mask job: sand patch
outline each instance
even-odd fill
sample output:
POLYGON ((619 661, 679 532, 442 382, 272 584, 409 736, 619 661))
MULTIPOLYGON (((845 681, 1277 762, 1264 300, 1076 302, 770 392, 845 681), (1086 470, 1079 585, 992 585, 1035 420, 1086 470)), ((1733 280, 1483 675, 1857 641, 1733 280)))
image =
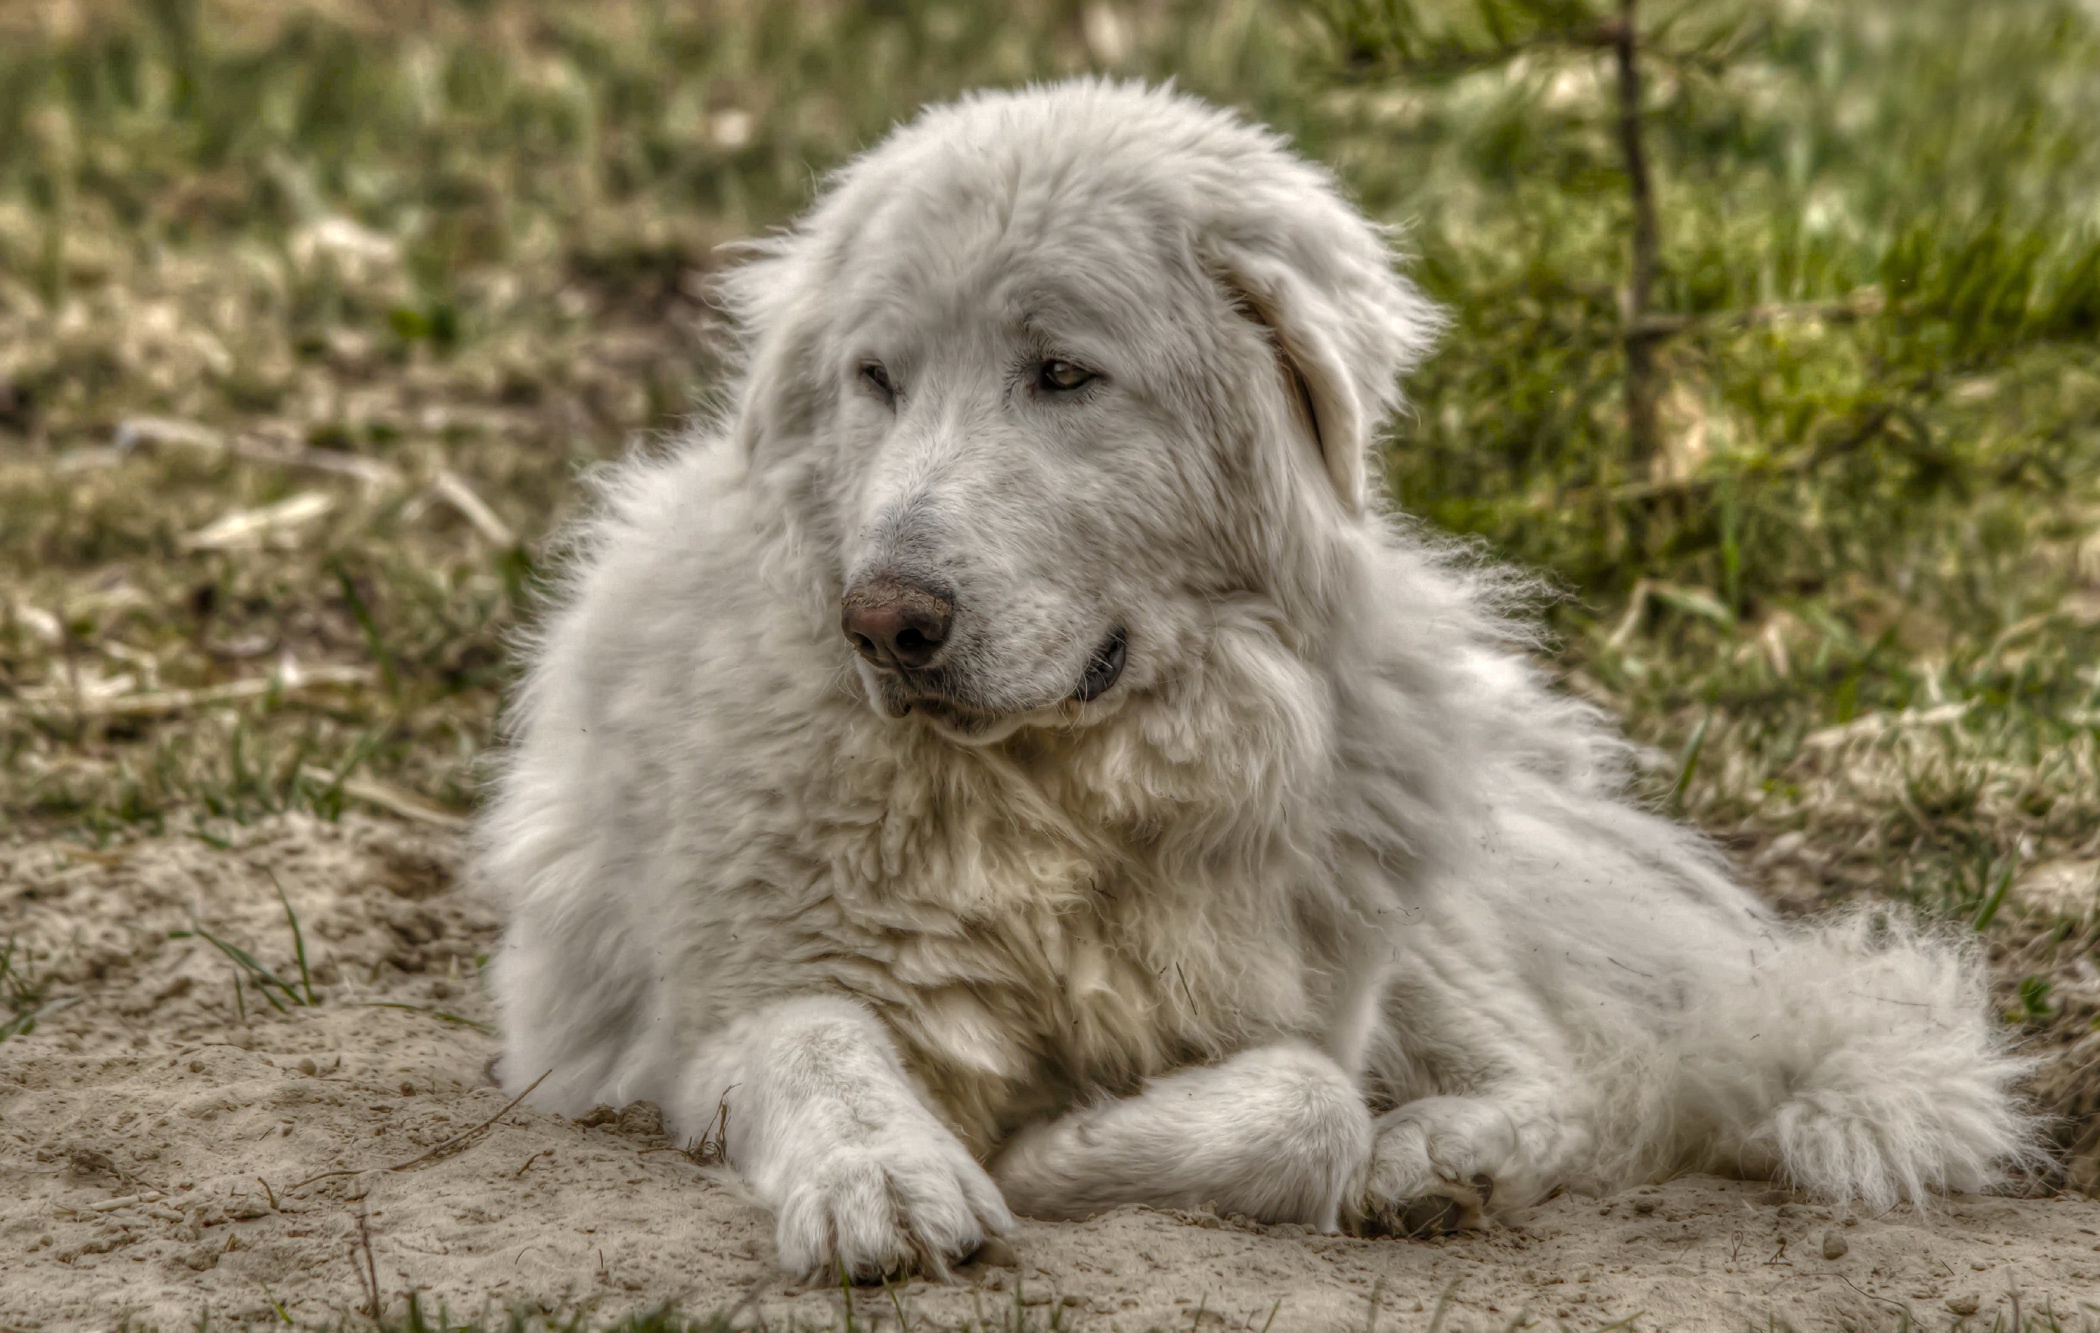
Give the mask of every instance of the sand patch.
MULTIPOLYGON (((694 1315, 741 1305, 743 1323, 835 1322, 841 1294, 799 1289, 772 1269, 769 1221, 725 1177, 666 1142, 646 1109, 588 1124, 519 1108, 472 1134, 507 1104, 482 1073, 495 1048, 477 961, 494 943, 495 913, 455 884, 456 843, 382 821, 284 819, 241 832, 223 849, 196 838, 150 839, 98 854, 53 841, 0 848, 0 937, 13 933, 50 1005, 34 1033, 0 1045, 0 1331, 191 1326, 208 1310, 215 1324, 333 1325, 368 1302, 373 1281, 395 1313, 410 1290, 457 1316, 522 1307, 608 1316, 673 1304, 694 1315), (198 927, 249 954, 304 998, 280 888, 300 921, 317 1005, 298 1005, 270 986, 234 985, 244 968, 202 937, 170 938, 198 927)), ((2051 1311, 2069 1328, 2100 1327, 2100 1205, 2084 1199, 1953 1198, 1930 1211, 1862 1218, 1795 1200, 1761 1185, 1694 1178, 1608 1200, 1563 1197, 1489 1232, 1428 1244, 1326 1237, 1210 1216, 1128 1209, 1082 1224, 1024 1224, 1015 1268, 976 1265, 952 1286, 917 1282, 854 1296, 861 1326, 998 1319, 1022 1302, 1074 1329, 1263 1328, 1424 1328, 1444 1302, 1443 1329, 1503 1329, 1525 1314, 1539 1327, 1738 1328, 1948 1326, 2051 1311)))

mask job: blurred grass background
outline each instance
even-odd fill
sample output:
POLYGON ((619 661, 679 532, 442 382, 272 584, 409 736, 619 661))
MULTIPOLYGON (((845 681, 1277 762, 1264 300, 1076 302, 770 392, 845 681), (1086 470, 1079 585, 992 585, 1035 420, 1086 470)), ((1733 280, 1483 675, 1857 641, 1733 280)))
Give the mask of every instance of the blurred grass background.
POLYGON ((1558 671, 1656 748, 1648 794, 1704 824, 1790 907, 1881 893, 1966 921, 1991 947, 2007 1015, 2049 1061, 2039 1085, 2082 1185, 2100 1186, 2100 974, 2089 957, 2100 881, 2100 116, 2100 8, 2073 0, 1726 0, 1645 7, 1656 40, 1642 108, 1658 202, 1658 440, 1631 449, 1621 406, 1628 215, 1608 51, 1530 40, 1527 15, 1587 12, 1582 0, 1223 0, 672 4, 657 0, 21 0, 0 6, 0 815, 18 831, 109 839, 366 802, 437 822, 468 809, 543 537, 577 503, 576 471, 666 430, 719 385, 721 340, 707 292, 719 244, 784 222, 830 168, 923 103, 970 87, 1092 71, 1158 79, 1248 110, 1334 166, 1370 214, 1400 225, 1422 281, 1458 318, 1387 451, 1389 481, 1404 507, 1554 581, 1558 671))

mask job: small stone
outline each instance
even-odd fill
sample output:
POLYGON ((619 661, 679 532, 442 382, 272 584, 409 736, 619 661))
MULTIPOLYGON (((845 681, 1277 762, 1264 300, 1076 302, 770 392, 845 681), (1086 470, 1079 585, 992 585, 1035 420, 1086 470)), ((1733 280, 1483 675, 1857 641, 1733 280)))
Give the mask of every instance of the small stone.
POLYGON ((193 1060, 189 1062, 188 1068, 190 1073, 202 1073, 206 1067, 201 1060, 193 1060))
POLYGON ((992 1237, 985 1240, 972 1257, 972 1261, 982 1266, 994 1268, 1015 1269, 1019 1264, 1019 1257, 1011 1245, 1002 1238, 992 1237))
POLYGON ((404 1097, 412 1096, 415 1092, 415 1088, 412 1082, 404 1081, 399 1084, 399 1094, 404 1097))
POLYGON ((1955 1315, 1965 1317, 1975 1314, 1980 1306, 1980 1299, 1975 1294, 1963 1294, 1949 1299, 1945 1302, 1946 1308, 1955 1315))
POLYGON ((312 1057, 302 1057, 297 1063, 296 1067, 301 1074, 312 1076, 318 1074, 318 1065, 312 1057))
POLYGON ((218 1253, 212 1246, 202 1246, 192 1250, 183 1257, 183 1263, 190 1269, 201 1272, 214 1268, 218 1260, 218 1253))
POLYGON ((617 1124, 619 1117, 619 1111, 610 1105, 599 1104, 584 1114, 575 1118, 573 1123, 583 1128, 594 1128, 600 1126, 617 1124))
POLYGON ((1845 1256, 1849 1247, 1847 1241, 1836 1230, 1825 1231, 1822 1241, 1822 1253, 1826 1260, 1835 1261, 1845 1256))
POLYGON ((1638 1198, 1632 1203, 1633 1211, 1637 1214, 1645 1216, 1654 1213, 1657 1207, 1657 1200, 1650 1198, 1638 1198))

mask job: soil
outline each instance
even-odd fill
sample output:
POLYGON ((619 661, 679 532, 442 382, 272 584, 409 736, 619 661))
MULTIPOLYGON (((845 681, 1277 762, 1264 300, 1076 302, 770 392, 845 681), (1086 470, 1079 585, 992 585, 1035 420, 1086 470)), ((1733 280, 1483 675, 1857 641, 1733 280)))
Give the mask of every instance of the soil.
MULTIPOLYGON (((14 964, 46 1005, 33 1032, 0 1043, 0 1331, 180 1327, 356 1321, 374 1295, 397 1317, 410 1294, 458 1319, 529 1310, 602 1319, 672 1305, 694 1316, 733 1308, 740 1326, 841 1325, 841 1291, 798 1287, 772 1268, 769 1221, 703 1151, 669 1144, 647 1105, 570 1120, 512 1106, 483 1072, 496 1047, 478 963, 494 943, 496 913, 457 882, 456 835, 349 816, 336 824, 290 816, 221 836, 166 836, 93 852, 71 842, 21 840, 0 850, 0 936, 15 936, 14 964), (201 929, 250 956, 284 984, 235 984, 246 967, 194 931, 201 929), (307 999, 286 906, 297 916, 315 1003, 307 999)), ((1082 1329, 1359 1329, 1648 1328, 1991 1328, 2050 1313, 2070 1328, 2100 1327, 2100 1204, 2074 1194, 2032 1199, 1960 1197, 1870 1218, 1815 1205, 1762 1185, 1695 1177, 1609 1199, 1564 1196, 1488 1230, 1436 1242, 1362 1241, 1208 1215, 1127 1209, 1081 1224, 1024 1224, 1009 1248, 941 1283, 852 1292, 858 1326, 1004 1324, 1022 1307, 1040 1324, 1082 1329)))

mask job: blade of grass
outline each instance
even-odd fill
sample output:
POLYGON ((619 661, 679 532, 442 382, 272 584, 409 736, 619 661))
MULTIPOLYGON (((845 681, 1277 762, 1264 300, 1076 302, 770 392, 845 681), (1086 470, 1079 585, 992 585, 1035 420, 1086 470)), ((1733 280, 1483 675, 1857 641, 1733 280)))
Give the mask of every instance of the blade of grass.
POLYGON ((80 1002, 83 997, 77 995, 60 997, 17 1015, 0 1026, 0 1042, 16 1036, 25 1036, 33 1032, 38 1022, 47 1015, 59 1012, 80 1002))
POLYGON ((330 568, 337 580, 347 603, 379 668, 389 695, 399 694, 399 679, 395 661, 368 606, 347 569, 338 561, 330 561, 330 568))
POLYGON ((1971 927, 1980 933, 1986 930, 1998 914, 2012 882, 2016 863, 2015 858, 2006 858, 1994 863, 1984 896, 1971 927))
POLYGON ((311 798, 311 804, 316 811, 333 820, 340 817, 344 796, 343 786, 376 751, 390 727, 399 723, 395 721, 376 724, 365 729, 351 746, 345 759, 330 777, 325 788, 311 798))
POLYGON ((371 1001, 362 1003, 359 1007, 378 1007, 402 1010, 423 1014, 448 1023, 469 1027, 481 1032, 493 1034, 496 1030, 492 1025, 430 1007, 397 1002, 371 1001))
POLYGON ((306 1005, 311 1007, 319 1003, 312 985, 302 931, 297 915, 289 902, 287 893, 272 869, 269 876, 280 897, 294 939, 295 955, 306 1005))
POLYGON ((1682 755, 1679 772, 1668 797, 1668 808, 1673 815, 1682 813, 1684 795, 1695 775, 1708 733, 1713 714, 1709 711, 1701 719, 1687 743, 1682 755))
POLYGON ((295 989, 246 950, 214 935, 194 923, 192 930, 171 932, 170 939, 199 938, 216 947, 241 970, 268 1002, 283 1013, 283 1005, 270 993, 273 987, 295 1005, 304 1007, 307 1003, 295 989))

